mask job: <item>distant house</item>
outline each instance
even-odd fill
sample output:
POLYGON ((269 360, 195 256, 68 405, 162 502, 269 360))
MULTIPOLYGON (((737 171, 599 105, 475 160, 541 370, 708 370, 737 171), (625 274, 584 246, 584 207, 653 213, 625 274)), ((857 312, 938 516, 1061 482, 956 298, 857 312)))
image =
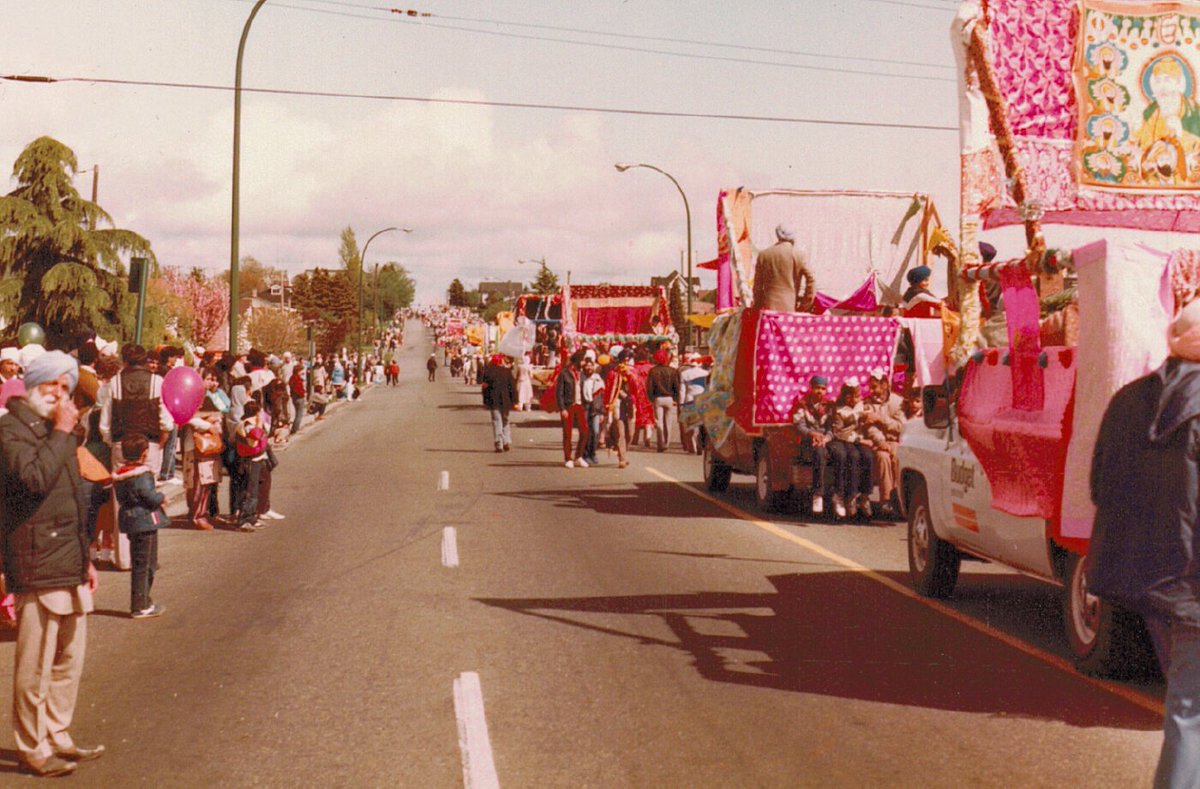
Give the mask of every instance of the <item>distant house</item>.
POLYGON ((488 303, 494 298, 509 301, 514 300, 524 292, 525 288, 521 282, 501 281, 493 282, 480 282, 477 287, 484 304, 488 303))
MULTIPOLYGON (((662 277, 652 277, 650 284, 653 286, 662 286, 669 295, 672 285, 678 280, 680 282, 681 292, 686 296, 686 287, 683 280, 687 279, 677 271, 672 271, 669 275, 662 277)), ((699 290, 700 284, 700 278, 694 275, 691 279, 693 298, 694 299, 699 290)))

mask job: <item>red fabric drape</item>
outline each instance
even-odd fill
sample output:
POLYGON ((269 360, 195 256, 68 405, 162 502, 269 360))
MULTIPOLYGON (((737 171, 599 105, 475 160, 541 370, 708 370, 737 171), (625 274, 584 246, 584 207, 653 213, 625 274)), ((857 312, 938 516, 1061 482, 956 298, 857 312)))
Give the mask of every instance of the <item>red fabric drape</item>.
POLYGON ((585 307, 577 307, 575 311, 575 329, 578 334, 636 334, 649 332, 651 328, 651 306, 649 304, 639 307, 605 307, 601 308, 585 307))

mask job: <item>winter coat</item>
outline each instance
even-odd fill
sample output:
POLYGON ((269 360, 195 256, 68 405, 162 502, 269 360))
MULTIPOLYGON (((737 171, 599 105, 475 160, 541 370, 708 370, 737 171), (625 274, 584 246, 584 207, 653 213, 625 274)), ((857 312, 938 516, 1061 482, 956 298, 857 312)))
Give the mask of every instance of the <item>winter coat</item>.
POLYGON ((51 423, 37 415, 23 398, 13 398, 8 401, 9 412, 0 417, 0 484, 4 540, 3 563, 8 591, 18 593, 39 589, 77 586, 87 580, 89 534, 86 530, 86 504, 77 456, 77 442, 73 435, 52 429, 51 423))
POLYGON ((486 408, 499 410, 504 413, 511 411, 516 400, 516 389, 511 370, 503 365, 489 364, 483 369, 480 375, 482 390, 483 403, 486 408))
POLYGON ((647 396, 652 402, 660 397, 669 397, 676 402, 681 401, 681 388, 680 375, 678 370, 668 365, 659 364, 651 368, 647 376, 647 396))
POLYGON ((1200 627, 1200 543, 1200 457, 1200 364, 1170 358, 1161 368, 1121 388, 1109 403, 1099 431, 1091 469, 1091 497, 1097 508, 1086 566, 1089 592, 1137 611, 1172 617, 1200 627))
POLYGON ((153 531, 167 525, 168 519, 161 509, 166 495, 156 490, 154 474, 149 467, 141 464, 121 468, 113 477, 116 497, 120 508, 119 512, 118 525, 121 532, 128 535, 134 535, 153 531))

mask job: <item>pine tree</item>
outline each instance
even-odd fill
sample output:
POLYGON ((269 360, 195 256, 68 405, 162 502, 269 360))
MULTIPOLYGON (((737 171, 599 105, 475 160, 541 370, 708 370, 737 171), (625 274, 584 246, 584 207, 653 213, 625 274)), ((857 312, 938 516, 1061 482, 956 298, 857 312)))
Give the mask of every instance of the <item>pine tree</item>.
POLYGON ((449 306, 456 307, 466 306, 466 292, 463 283, 456 277, 450 284, 447 291, 447 299, 449 306))
POLYGON ((134 300, 128 295, 122 258, 131 255, 146 257, 154 268, 157 264, 148 241, 135 232, 115 228, 112 217, 98 205, 82 198, 71 180, 78 167, 74 151, 45 135, 31 142, 18 156, 12 172, 19 186, 0 200, 0 313, 14 326, 35 320, 45 327, 51 346, 60 345, 88 329, 113 336, 131 316, 134 300))
POLYGON ((537 276, 529 287, 532 292, 539 294, 546 295, 558 293, 560 289, 558 278, 547 266, 545 259, 542 259, 540 268, 537 276))
POLYGON ((300 313, 305 323, 315 326, 315 339, 319 350, 324 353, 332 352, 343 345, 346 338, 354 332, 356 323, 357 303, 356 293, 350 286, 346 271, 330 271, 318 268, 311 274, 298 275, 293 281, 293 305, 300 313))

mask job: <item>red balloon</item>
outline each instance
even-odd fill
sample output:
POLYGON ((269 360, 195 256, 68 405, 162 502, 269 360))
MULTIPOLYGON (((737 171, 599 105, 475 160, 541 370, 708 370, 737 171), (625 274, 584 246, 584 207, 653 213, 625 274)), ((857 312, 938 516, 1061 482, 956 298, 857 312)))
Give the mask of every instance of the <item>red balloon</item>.
POLYGON ((205 392, 203 380, 198 372, 190 367, 179 366, 173 368, 165 375, 162 388, 162 397, 163 403, 177 425, 181 426, 193 417, 204 400, 205 392))

